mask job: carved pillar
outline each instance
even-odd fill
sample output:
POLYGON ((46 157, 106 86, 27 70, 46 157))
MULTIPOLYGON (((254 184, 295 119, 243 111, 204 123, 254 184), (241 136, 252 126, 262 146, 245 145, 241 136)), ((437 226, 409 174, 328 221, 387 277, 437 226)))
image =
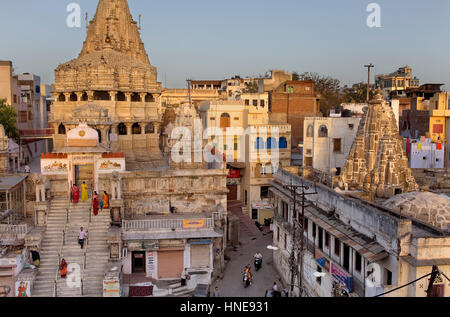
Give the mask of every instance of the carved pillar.
POLYGON ((71 93, 64 93, 65 98, 66 102, 69 102, 70 100, 71 93))
POLYGON ((154 130, 154 134, 158 135, 159 133, 161 123, 157 122, 155 122, 154 124, 153 122, 154 130))
POLYGON ((130 104, 131 103, 131 99, 132 93, 130 92, 126 92, 124 93, 126 97, 126 101, 130 104))
POLYGON ((141 98, 141 102, 144 103, 145 103, 145 100, 147 93, 139 93, 139 94, 141 98))
POLYGON ((125 124, 127 128, 127 135, 131 136, 132 134, 132 129, 133 123, 125 123, 125 124))
POLYGON ((90 102, 94 101, 94 91, 87 91, 88 99, 89 103, 90 102))
POLYGON ((139 124, 141 128, 141 135, 145 135, 145 132, 147 123, 139 123, 139 124))
POLYGON ((75 92, 75 93, 77 96, 77 103, 80 103, 82 101, 82 97, 84 93, 85 92, 75 92))

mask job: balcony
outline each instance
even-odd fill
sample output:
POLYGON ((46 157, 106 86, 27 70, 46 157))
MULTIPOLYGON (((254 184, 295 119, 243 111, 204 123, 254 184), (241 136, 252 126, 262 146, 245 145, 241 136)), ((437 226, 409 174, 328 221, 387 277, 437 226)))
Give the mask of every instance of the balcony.
POLYGON ((27 233, 28 233, 30 228, 27 224, 13 225, 4 224, 0 224, 0 244, 5 245, 14 245, 19 244, 23 242, 27 233))

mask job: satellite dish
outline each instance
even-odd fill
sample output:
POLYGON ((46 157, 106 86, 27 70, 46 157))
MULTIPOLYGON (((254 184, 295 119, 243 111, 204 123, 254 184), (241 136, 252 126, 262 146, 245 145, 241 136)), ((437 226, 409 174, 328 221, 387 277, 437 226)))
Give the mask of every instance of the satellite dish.
POLYGON ((326 273, 319 272, 315 272, 313 273, 314 277, 318 278, 321 277, 325 277, 326 275, 326 273))
POLYGON ((279 248, 274 246, 269 245, 268 247, 267 245, 267 249, 272 250, 279 250, 279 248))

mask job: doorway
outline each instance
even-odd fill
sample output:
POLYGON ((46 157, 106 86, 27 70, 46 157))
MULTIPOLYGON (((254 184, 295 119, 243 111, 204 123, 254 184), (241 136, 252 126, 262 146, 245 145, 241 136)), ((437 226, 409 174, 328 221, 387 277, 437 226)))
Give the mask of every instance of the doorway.
POLYGON ((146 269, 145 268, 145 252, 143 251, 133 251, 132 254, 132 273, 145 273, 146 269))
POLYGON ((88 185, 88 189, 92 189, 94 184, 94 165, 92 164, 90 165, 75 165, 74 168, 74 184, 78 185, 79 186, 84 182, 88 185))

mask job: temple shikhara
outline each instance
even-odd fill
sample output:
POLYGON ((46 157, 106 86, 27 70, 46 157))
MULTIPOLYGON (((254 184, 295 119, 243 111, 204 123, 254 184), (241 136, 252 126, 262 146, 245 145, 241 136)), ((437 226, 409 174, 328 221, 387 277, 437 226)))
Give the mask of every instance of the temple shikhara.
POLYGON ((409 192, 416 191, 418 188, 409 166, 408 160, 403 149, 403 141, 398 132, 398 127, 395 121, 394 112, 387 102, 384 101, 380 93, 371 101, 361 120, 357 134, 347 159, 345 166, 342 171, 341 182, 342 189, 356 189, 361 190, 368 195, 371 200, 375 197, 384 198, 388 198, 398 194, 409 192))

